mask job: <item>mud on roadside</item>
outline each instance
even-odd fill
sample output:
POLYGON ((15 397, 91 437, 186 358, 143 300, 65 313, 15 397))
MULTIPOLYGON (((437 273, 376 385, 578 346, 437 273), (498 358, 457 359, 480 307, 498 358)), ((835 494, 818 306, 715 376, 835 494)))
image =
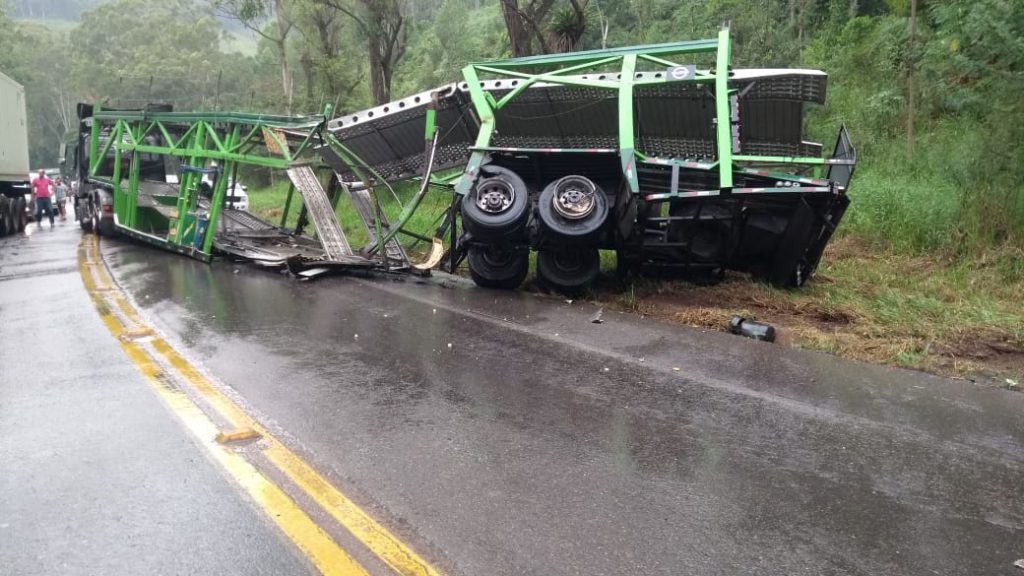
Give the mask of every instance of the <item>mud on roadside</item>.
MULTIPOLYGON (((905 367, 973 381, 983 385, 1024 390, 1024 322, 1014 315, 997 315, 999 321, 985 322, 988 311, 971 310, 977 305, 948 282, 914 282, 914 275, 933 278, 943 263, 923 258, 907 258, 895 263, 891 255, 877 256, 877 249, 855 238, 845 238, 829 247, 821 269, 809 285, 799 290, 778 290, 739 274, 729 274, 717 285, 703 286, 680 280, 637 279, 621 282, 607 282, 592 293, 592 301, 608 308, 696 327, 726 331, 730 318, 738 315, 776 326, 778 344, 822 350, 847 358, 905 367), (903 301, 923 301, 949 311, 914 318, 916 308, 900 308, 903 301)), ((996 302, 996 309, 1012 309, 1013 303, 996 302)))

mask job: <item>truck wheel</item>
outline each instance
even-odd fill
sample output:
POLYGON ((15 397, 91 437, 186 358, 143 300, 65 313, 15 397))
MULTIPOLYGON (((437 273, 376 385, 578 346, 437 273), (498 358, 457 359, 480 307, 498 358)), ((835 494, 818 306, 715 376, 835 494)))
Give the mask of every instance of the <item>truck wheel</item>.
POLYGON ((576 243, 585 243, 598 235, 607 217, 609 210, 606 196, 601 188, 584 176, 570 175, 559 179, 551 183, 542 191, 538 201, 538 211, 541 221, 547 230, 564 239, 576 243))
POLYGON ((469 247, 468 260, 470 273, 473 280, 479 287, 511 290, 519 286, 526 277, 529 266, 528 251, 515 249, 498 245, 474 246, 469 247))
POLYGON ((600 258, 597 248, 566 248, 558 250, 542 250, 538 252, 537 261, 537 270, 538 278, 544 283, 557 290, 567 293, 576 293, 587 287, 598 275, 600 267, 600 258))
POLYGON ((480 178, 461 204, 463 228, 478 240, 492 240, 508 238, 521 230, 527 221, 529 201, 527 188, 523 180, 510 170, 499 166, 485 166, 481 172, 492 175, 480 178))
POLYGON ((112 237, 116 234, 113 217, 105 218, 101 216, 96 217, 95 229, 98 234, 103 236, 112 237))
POLYGON ((75 213, 81 229, 86 232, 91 232, 93 229, 93 221, 90 200, 86 197, 81 197, 76 199, 75 213))
POLYGON ((5 205, 2 220, 3 220, 4 234, 7 235, 16 233, 17 229, 17 222, 15 210, 17 204, 16 200, 9 200, 5 205))
POLYGON ((28 223, 27 208, 27 204, 23 196, 17 199, 15 208, 16 212, 17 232, 23 233, 28 223))

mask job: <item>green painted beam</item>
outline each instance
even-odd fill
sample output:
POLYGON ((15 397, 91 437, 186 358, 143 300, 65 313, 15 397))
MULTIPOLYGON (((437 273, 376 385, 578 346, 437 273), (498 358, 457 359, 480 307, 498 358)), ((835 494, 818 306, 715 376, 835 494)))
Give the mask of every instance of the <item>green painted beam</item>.
POLYGON ((618 95, 619 154, 621 166, 627 185, 632 193, 639 193, 639 188, 636 166, 635 147, 634 104, 634 81, 637 58, 636 54, 629 54, 623 57, 618 95))
POLYGON ((730 67, 730 39, 728 29, 722 29, 719 34, 717 45, 717 58, 715 76, 716 127, 719 174, 719 189, 724 190, 731 189, 733 184, 732 161, 732 121, 728 87, 730 67))
POLYGON ((270 127, 303 130, 316 128, 325 122, 325 117, 320 115, 302 116, 288 116, 231 112, 213 113, 179 112, 111 111, 94 112, 93 118, 104 120, 144 121, 155 121, 159 122, 189 124, 197 122, 206 122, 216 124, 222 123, 257 124, 270 127))

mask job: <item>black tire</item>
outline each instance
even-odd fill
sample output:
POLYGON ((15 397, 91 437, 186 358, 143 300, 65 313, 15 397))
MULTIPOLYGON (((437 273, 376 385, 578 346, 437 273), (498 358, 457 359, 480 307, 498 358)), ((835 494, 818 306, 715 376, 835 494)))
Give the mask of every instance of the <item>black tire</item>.
POLYGON ((92 217, 89 213, 88 205, 85 205, 81 214, 77 211, 75 212, 78 217, 78 224, 83 232, 92 232, 92 217))
POLYGON ((543 283, 559 291, 567 293, 576 293, 588 287, 596 278, 600 269, 600 257, 597 248, 566 248, 558 250, 542 250, 537 253, 537 272, 539 280, 543 283))
POLYGON ((16 211, 17 205, 17 200, 13 200, 8 203, 7 223, 6 224, 8 234, 14 234, 17 232, 18 224, 18 215, 16 211))
POLYGON ((470 192, 461 202, 462 223, 465 230, 476 240, 505 240, 513 238, 524 229, 529 213, 529 191, 522 179, 510 170, 499 166, 484 166, 481 170, 482 174, 470 192), (493 200, 503 195, 507 196, 507 205, 503 206, 493 205, 493 200), (487 207, 488 199, 492 199, 492 207, 487 207))
POLYGON ((467 259, 471 276, 476 285, 481 287, 510 290, 517 288, 523 281, 528 273, 529 263, 529 252, 493 244, 481 246, 477 245, 470 246, 467 259))
POLYGON ((113 218, 108 218, 98 217, 95 226, 95 231, 102 236, 112 237, 116 235, 116 231, 113 218))
POLYGON ((75 214, 78 219, 80 227, 84 232, 92 232, 94 228, 90 200, 89 195, 83 195, 76 198, 75 214))
POLYGON ((27 203, 23 196, 17 199, 15 207, 16 211, 17 232, 23 233, 28 224, 27 207, 27 203))
POLYGON ((76 208, 76 214, 79 219, 80 228, 86 232, 93 232, 93 220, 87 199, 80 199, 82 209, 80 213, 76 208))
POLYGON ((95 234, 99 236, 107 232, 102 225, 102 205, 98 194, 90 197, 89 211, 92 229, 95 234))
POLYGON ((591 181, 583 176, 570 175, 559 179, 546 186, 540 195, 538 202, 538 214, 543 225, 548 232, 571 244, 585 244, 596 238, 600 233, 606 221, 609 210, 607 198, 603 190, 591 181), (581 195, 592 200, 585 214, 575 218, 570 218, 556 209, 556 199, 565 207, 567 194, 577 193, 586 187, 590 190, 581 195))

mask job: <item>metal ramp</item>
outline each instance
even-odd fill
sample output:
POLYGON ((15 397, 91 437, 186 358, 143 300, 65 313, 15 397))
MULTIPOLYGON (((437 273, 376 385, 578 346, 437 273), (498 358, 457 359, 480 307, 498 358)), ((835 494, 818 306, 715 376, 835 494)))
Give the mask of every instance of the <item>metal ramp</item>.
POLYGON ((342 260, 354 254, 339 224, 332 205, 314 172, 310 166, 294 166, 286 170, 292 182, 302 195, 307 212, 312 220, 325 253, 329 260, 342 260))
MULTIPOLYGON (((376 244, 375 210, 373 201, 367 188, 356 185, 345 185, 344 187, 348 192, 352 203, 364 223, 371 245, 376 244)), ((385 253, 389 261, 400 263, 404 265, 409 261, 404 249, 396 238, 392 238, 384 245, 385 253)), ((381 228, 386 231, 391 227, 385 215, 380 212, 381 228)))

